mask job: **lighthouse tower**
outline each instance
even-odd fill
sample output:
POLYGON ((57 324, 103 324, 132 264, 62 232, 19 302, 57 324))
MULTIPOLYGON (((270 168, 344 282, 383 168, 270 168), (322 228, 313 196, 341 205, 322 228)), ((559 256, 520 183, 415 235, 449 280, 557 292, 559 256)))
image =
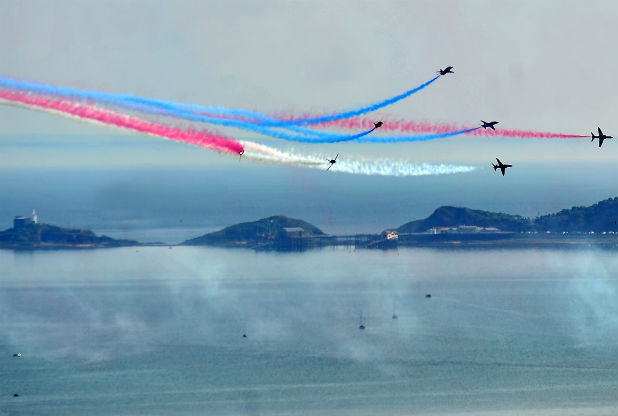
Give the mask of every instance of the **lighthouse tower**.
POLYGON ((32 212, 31 216, 27 217, 23 216, 17 216, 15 217, 13 222, 14 224, 14 228, 18 229, 19 228, 23 228, 29 226, 29 225, 38 224, 38 217, 34 208, 32 212))

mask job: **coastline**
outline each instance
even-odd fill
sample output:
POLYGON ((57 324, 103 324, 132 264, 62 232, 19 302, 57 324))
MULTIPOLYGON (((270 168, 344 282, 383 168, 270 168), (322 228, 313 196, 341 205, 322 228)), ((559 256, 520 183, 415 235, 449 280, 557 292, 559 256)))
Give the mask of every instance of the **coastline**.
POLYGON ((170 247, 197 246, 237 249, 238 248, 262 251, 302 251, 326 247, 341 246, 372 250, 377 249, 395 249, 399 247, 405 248, 486 249, 554 248, 569 249, 618 249, 618 236, 613 234, 601 235, 531 235, 512 233, 503 233, 492 235, 478 235, 474 233, 446 234, 438 235, 420 233, 416 234, 402 235, 396 240, 387 240, 379 234, 365 234, 340 236, 334 235, 311 237, 288 238, 283 241, 277 240, 265 243, 244 240, 240 241, 231 240, 196 244, 156 242, 139 242, 103 244, 57 244, 53 243, 23 244, 0 243, 0 250, 16 250, 25 251, 44 250, 48 251, 57 250, 85 250, 130 247, 170 247))

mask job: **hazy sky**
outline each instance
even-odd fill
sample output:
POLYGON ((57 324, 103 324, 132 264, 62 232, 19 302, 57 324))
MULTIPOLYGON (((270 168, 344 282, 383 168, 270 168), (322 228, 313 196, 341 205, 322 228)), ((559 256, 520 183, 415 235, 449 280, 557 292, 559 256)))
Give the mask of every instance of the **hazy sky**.
MULTIPOLYGON (((187 102, 264 111, 333 111, 358 107, 401 93, 434 77, 437 69, 452 65, 456 74, 443 77, 426 89, 374 116, 474 124, 480 119, 501 121, 499 127, 586 135, 600 125, 606 133, 618 136, 618 48, 618 1, 598 1, 228 1, 34 1, 0 0, 0 75, 72 87, 133 94, 187 102)), ((218 166, 233 176, 239 160, 182 144, 160 145, 158 140, 28 110, 0 105, 0 163, 1 167, 155 165, 185 165, 218 166)), ((618 143, 611 139, 600 149, 588 139, 554 140, 455 137, 431 142, 377 145, 350 143, 315 145, 295 145, 236 130, 218 128, 222 133, 242 139, 259 139, 270 145, 327 155, 342 153, 342 157, 395 158, 416 162, 442 162, 470 164, 494 174, 488 163, 498 156, 518 166, 527 161, 562 164, 556 180, 572 186, 586 204, 598 195, 574 186, 585 171, 612 196, 618 187, 618 143), (597 163, 614 165, 602 175, 596 173, 597 163), (569 169, 573 161, 580 164, 577 169, 569 169)), ((246 162, 250 178, 260 187, 262 165, 246 162)), ((461 175, 451 175, 448 186, 461 192, 461 175)), ((527 172, 518 187, 534 186, 534 174, 527 172)), ((281 184, 273 180, 266 187, 274 190, 281 184)), ((290 174, 289 168, 279 167, 281 174, 290 174)), ((483 192, 480 185, 468 192, 483 192)))
MULTIPOLYGON (((389 115, 417 120, 425 119, 476 123, 479 118, 500 120, 503 128, 523 128, 585 134, 598 124, 610 132, 618 130, 618 83, 614 82, 618 67, 618 54, 614 43, 618 36, 618 3, 614 1, 403 1, 399 2, 311 1, 210 2, 206 1, 20 1, 2 0, 0 19, 0 74, 62 85, 216 105, 264 110, 337 110, 371 102, 399 93, 430 79, 438 68, 453 64, 456 75, 443 78, 423 92, 384 110, 389 115)), ((65 132, 87 133, 96 131, 82 124, 4 108, 0 113, 0 133, 65 132)))

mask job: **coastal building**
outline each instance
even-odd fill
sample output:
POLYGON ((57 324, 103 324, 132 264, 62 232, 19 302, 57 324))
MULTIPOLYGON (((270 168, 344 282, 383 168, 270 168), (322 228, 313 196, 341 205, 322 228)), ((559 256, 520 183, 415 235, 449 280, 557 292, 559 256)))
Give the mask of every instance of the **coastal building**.
POLYGON ((427 230, 426 233, 435 234, 458 234, 481 233, 499 233, 500 229, 493 227, 485 227, 470 225, 462 225, 454 227, 433 227, 427 230))
POLYGON ((304 229, 300 227, 283 227, 283 230, 288 238, 302 238, 304 233, 304 229))
POLYGON ((399 236, 398 232, 395 230, 387 230, 385 231, 387 240, 398 240, 399 236))
POLYGON ((34 208, 31 215, 26 217, 27 216, 17 216, 14 218, 13 225, 16 229, 25 227, 29 225, 38 224, 38 217, 34 208))
POLYGON ((483 230, 483 228, 478 226, 470 225, 461 225, 455 229, 456 232, 467 233, 475 232, 479 232, 483 230))

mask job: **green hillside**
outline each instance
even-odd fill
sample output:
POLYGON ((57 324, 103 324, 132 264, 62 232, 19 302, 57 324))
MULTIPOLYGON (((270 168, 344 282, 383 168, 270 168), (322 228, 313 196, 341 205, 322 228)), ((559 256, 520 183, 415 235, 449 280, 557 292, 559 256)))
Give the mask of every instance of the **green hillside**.
POLYGON ((504 231, 526 231, 530 229, 532 225, 530 220, 520 216, 473 209, 447 206, 444 206, 437 209, 426 219, 412 221, 400 226, 397 230, 401 233, 415 233, 424 232, 434 227, 454 227, 464 225, 487 227, 494 227, 504 231))
POLYGON ((539 231, 546 231, 559 232, 563 231, 576 232, 586 232, 593 231, 597 232, 610 231, 618 231, 616 223, 618 216, 618 197, 601 201, 589 207, 574 207, 562 210, 557 213, 542 216, 537 218, 534 222, 534 227, 539 231))

